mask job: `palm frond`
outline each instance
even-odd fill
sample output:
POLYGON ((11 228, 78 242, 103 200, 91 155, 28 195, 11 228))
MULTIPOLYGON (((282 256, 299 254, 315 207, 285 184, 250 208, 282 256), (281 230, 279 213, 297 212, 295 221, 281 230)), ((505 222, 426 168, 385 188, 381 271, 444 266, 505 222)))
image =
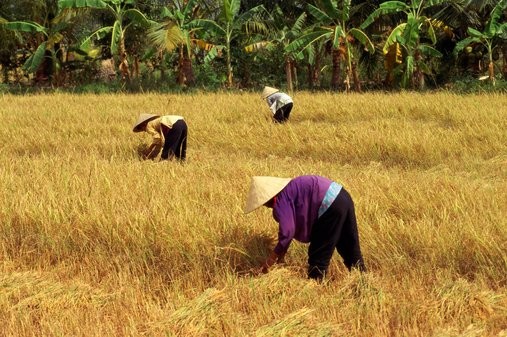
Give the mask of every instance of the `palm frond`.
POLYGON ((169 52, 175 49, 184 42, 184 38, 182 32, 178 26, 174 22, 170 21, 166 21, 166 22, 159 24, 148 31, 148 36, 153 43, 153 44, 160 48, 162 48, 169 52))

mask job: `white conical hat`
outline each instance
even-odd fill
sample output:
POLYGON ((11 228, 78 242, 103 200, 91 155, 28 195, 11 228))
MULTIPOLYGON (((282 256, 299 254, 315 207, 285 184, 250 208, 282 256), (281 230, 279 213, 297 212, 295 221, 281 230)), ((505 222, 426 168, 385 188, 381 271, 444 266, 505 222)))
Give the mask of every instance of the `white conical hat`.
POLYGON ((138 132, 142 131, 140 128, 140 126, 144 123, 159 117, 159 115, 153 114, 149 114, 143 113, 139 115, 138 119, 135 124, 133 128, 133 132, 138 132))
POLYGON ((263 90, 262 95, 261 94, 262 99, 264 99, 273 94, 280 91, 278 90, 280 89, 272 88, 274 87, 265 86, 263 90))
POLYGON ((263 205, 279 193, 282 189, 286 187, 291 180, 290 178, 281 178, 266 176, 253 176, 251 182, 250 189, 249 191, 245 208, 245 213, 248 213, 254 210, 263 205))

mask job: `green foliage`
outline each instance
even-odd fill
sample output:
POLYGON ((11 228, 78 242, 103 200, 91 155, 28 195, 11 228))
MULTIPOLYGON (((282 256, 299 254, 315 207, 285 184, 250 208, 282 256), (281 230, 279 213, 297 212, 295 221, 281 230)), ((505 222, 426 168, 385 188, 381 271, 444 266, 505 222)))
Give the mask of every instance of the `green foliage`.
POLYGON ((24 22, 16 21, 10 22, 4 21, 3 27, 10 30, 22 32, 35 33, 39 32, 42 33, 47 34, 47 29, 39 24, 38 24, 34 22, 24 22))
MULTIPOLYGON (((445 1, 441 0, 383 1, 374 9, 369 3, 346 0, 318 0, 309 2, 297 1, 288 3, 267 1, 227 0, 212 1, 186 0, 159 1, 149 0, 2 0, 0 4, 0 61, 3 81, 14 82, 18 78, 34 73, 50 72, 49 77, 54 78, 59 68, 90 67, 90 59, 114 56, 115 65, 128 64, 132 70, 140 55, 150 55, 143 58, 141 68, 162 62, 164 75, 177 76, 183 86, 183 64, 189 78, 193 67, 197 75, 197 85, 213 86, 222 79, 230 88, 234 85, 250 86, 268 81, 292 87, 292 81, 308 77, 309 87, 313 87, 311 73, 317 74, 315 86, 325 88, 348 84, 352 69, 364 78, 362 82, 377 87, 382 86, 380 76, 365 72, 360 68, 377 69, 391 62, 385 69, 395 83, 405 87, 418 88, 417 81, 425 76, 433 76, 435 66, 442 55, 450 59, 452 46, 456 58, 466 47, 482 44, 492 65, 492 55, 496 53, 493 69, 500 69, 504 51, 500 48, 507 38, 507 25, 505 15, 507 0, 489 1, 445 1), (75 54, 72 64, 64 64, 67 51, 75 54), (385 54, 374 57, 366 55, 375 51, 374 43, 385 54), (381 20, 390 19, 378 25, 371 24, 381 20), (208 72, 223 71, 225 76, 208 72), (466 31, 468 35, 461 38, 460 33, 466 31), (340 77, 342 73, 346 75, 345 82, 340 77), (442 42, 454 45, 443 47, 442 42), (156 23, 149 17, 157 17, 156 23), (430 14, 438 18, 438 23, 430 14)), ((463 73, 464 64, 449 64, 450 73, 463 73)), ((155 72, 142 75, 158 80, 155 72)), ((439 69, 442 84, 447 73, 439 69)), ((492 80, 500 78, 493 75, 492 80)))
POLYGON ((239 13, 240 5, 240 0, 220 0, 221 10, 218 20, 204 19, 200 19, 196 20, 195 25, 213 34, 218 41, 208 54, 206 60, 209 62, 217 56, 222 49, 225 53, 225 59, 227 71, 227 85, 230 89, 233 85, 233 65, 231 45, 241 37, 268 31, 266 20, 269 16, 265 9, 262 5, 257 6, 248 10, 243 13, 239 13))
POLYGON ((401 82, 402 88, 413 87, 423 88, 423 74, 431 73, 430 68, 427 66, 426 61, 422 56, 441 57, 441 53, 431 48, 428 44, 421 41, 422 36, 427 36, 430 40, 433 46, 436 42, 436 37, 433 25, 436 23, 422 13, 433 7, 442 4, 444 0, 423 1, 415 0, 411 0, 409 4, 398 1, 388 1, 383 3, 372 13, 368 17, 361 25, 363 29, 367 27, 380 17, 386 15, 391 15, 402 12, 406 14, 406 19, 392 30, 383 47, 384 54, 387 54, 392 45, 398 44, 404 49, 401 82))
POLYGON ((58 0, 58 4, 59 8, 63 9, 76 8, 84 8, 82 7, 91 8, 105 8, 107 7, 107 3, 105 1, 101 0, 58 0))
POLYGON ((496 84, 494 85, 489 81, 481 81, 474 77, 469 76, 457 80, 452 83, 452 86, 448 90, 459 93, 463 94, 482 93, 491 93, 495 92, 507 94, 507 80, 503 79, 496 79, 496 84))
POLYGON ((46 50, 47 42, 42 42, 39 46, 35 52, 35 53, 30 56, 24 65, 24 69, 31 73, 35 72, 43 61, 43 59, 45 55, 46 50))
POLYGON ((493 57, 492 55, 496 40, 503 39, 507 39, 507 23, 500 23, 499 20, 503 10, 507 8, 507 0, 500 0, 490 13, 490 17, 483 32, 481 32, 471 27, 467 30, 469 37, 457 43, 454 49, 453 54, 456 56, 466 47, 473 43, 480 43, 486 47, 488 52, 489 66, 489 77, 494 87, 496 80, 494 70, 493 57))

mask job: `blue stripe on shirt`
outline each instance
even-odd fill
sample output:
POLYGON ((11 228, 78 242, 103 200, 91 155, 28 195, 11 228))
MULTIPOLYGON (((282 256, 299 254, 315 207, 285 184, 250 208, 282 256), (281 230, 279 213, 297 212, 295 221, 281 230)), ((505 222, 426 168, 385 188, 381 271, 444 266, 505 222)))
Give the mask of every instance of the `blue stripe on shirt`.
POLYGON ((323 199, 319 209, 318 212, 318 217, 320 218, 335 200, 342 188, 342 185, 339 184, 335 182, 332 182, 327 191, 323 199))

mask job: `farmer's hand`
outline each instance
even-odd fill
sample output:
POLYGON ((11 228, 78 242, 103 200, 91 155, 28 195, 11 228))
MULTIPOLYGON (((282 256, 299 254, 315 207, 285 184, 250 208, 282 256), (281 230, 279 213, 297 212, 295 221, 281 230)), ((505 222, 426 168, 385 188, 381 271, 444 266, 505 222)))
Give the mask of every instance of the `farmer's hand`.
POLYGON ((270 267, 278 261, 279 261, 279 255, 277 254, 273 251, 268 257, 264 263, 261 268, 261 272, 263 273, 267 273, 268 272, 270 267))
POLYGON ((277 263, 280 264, 284 264, 285 262, 285 253, 284 253, 280 255, 278 255, 278 258, 277 263))

